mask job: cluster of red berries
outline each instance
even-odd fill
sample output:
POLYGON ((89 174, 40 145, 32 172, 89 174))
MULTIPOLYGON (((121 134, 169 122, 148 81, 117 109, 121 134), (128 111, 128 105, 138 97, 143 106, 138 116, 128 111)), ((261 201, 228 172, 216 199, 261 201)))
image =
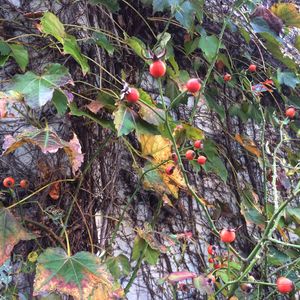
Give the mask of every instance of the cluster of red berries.
MULTIPOLYGON (((7 188, 13 188, 15 185, 15 179, 12 177, 6 177, 3 181, 3 186, 7 188)), ((21 188, 26 189, 29 187, 29 183, 28 180, 24 179, 22 179, 19 184, 21 188)))
MULTIPOLYGON (((248 68, 248 71, 254 73, 252 72, 256 72, 257 68, 258 67, 254 64, 250 64, 248 68)), ((223 77, 224 81, 230 81, 232 78, 232 76, 228 73, 226 73, 223 77)))
POLYGON ((213 264, 214 269, 218 269, 222 267, 221 266, 220 262, 216 259, 217 253, 217 246, 213 245, 209 245, 207 249, 207 251, 210 256, 208 259, 208 262, 211 264, 213 264))
MULTIPOLYGON (((190 161, 194 160, 196 156, 196 152, 193 150, 190 149, 186 151, 185 155, 186 159, 190 161)), ((173 174, 175 167, 175 165, 173 164, 168 164, 165 170, 166 174, 171 175, 173 174)), ((203 165, 205 164, 207 159, 205 156, 201 155, 197 157, 197 160, 198 164, 203 165)), ((203 144, 201 140, 196 140, 194 143, 194 148, 197 149, 203 149, 203 144)), ((176 163, 178 162, 178 157, 176 153, 172 153, 171 158, 175 164, 176 163)))

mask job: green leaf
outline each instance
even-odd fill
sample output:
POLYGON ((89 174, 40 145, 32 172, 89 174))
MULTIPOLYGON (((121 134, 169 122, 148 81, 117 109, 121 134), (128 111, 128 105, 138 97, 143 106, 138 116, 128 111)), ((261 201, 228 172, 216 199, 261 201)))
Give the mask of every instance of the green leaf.
POLYGON ((132 252, 132 260, 134 261, 138 260, 140 256, 144 250, 145 246, 146 248, 146 243, 144 239, 143 239, 138 236, 136 236, 134 240, 134 242, 132 252))
POLYGON ((54 37, 61 43, 63 44, 63 41, 66 36, 66 32, 65 31, 64 26, 60 21, 54 14, 50 12, 45 12, 41 20, 42 30, 42 32, 53 36, 54 37))
POLYGON ((135 121, 136 117, 136 113, 132 110, 122 103, 118 106, 117 110, 113 113, 114 117, 114 121, 115 127, 117 131, 117 136, 127 135, 128 134, 136 128, 136 123, 135 121))
POLYGON ((77 299, 88 299, 96 287, 102 287, 104 295, 112 291, 112 280, 110 276, 102 265, 100 260, 97 256, 87 252, 79 252, 72 256, 67 255, 63 249, 59 248, 48 248, 38 257, 38 261, 36 275, 34 285, 34 293, 37 295, 42 293, 55 291, 75 297, 77 299))
POLYGON ((119 0, 89 0, 90 3, 94 5, 100 4, 105 6, 107 8, 112 12, 117 12, 120 8, 118 1, 119 0))
POLYGON ((4 208, 0 208, 0 266, 4 264, 5 261, 9 258, 12 251, 14 247, 19 241, 24 240, 29 240, 34 238, 34 236, 26 231, 10 212, 9 210, 4 208))
POLYGON ((157 126, 150 124, 143 120, 139 118, 137 118, 136 121, 136 133, 138 134, 159 135, 160 133, 157 126))
POLYGON ((291 3, 277 3, 272 6, 271 9, 272 12, 281 19, 282 19, 286 26, 295 27, 296 27, 300 28, 300 16, 299 9, 295 4, 291 3))
POLYGON ((83 75, 84 75, 89 72, 90 69, 86 58, 81 54, 80 49, 78 45, 75 37, 71 35, 68 35, 64 38, 63 43, 63 49, 66 54, 70 54, 80 65, 82 69, 83 75))
POLYGON ((182 124, 182 125, 185 130, 185 135, 187 139, 194 140, 203 140, 205 137, 203 131, 201 129, 194 127, 189 124, 185 123, 182 124))
POLYGON ((11 56, 15 59, 15 60, 23 72, 24 71, 25 71, 27 64, 28 66, 29 59, 28 52, 26 48, 22 45, 18 44, 10 44, 1 40, 0 41, 0 66, 3 66, 6 62, 10 55, 11 56))
POLYGON ((241 34, 245 40, 248 45, 251 39, 251 37, 248 31, 243 27, 238 27, 241 34))
POLYGON ((55 106, 56 109, 58 114, 61 115, 63 115, 66 111, 68 106, 68 102, 67 98, 65 94, 59 90, 55 90, 53 96, 52 101, 55 106))
POLYGON ((12 53, 11 55, 15 60, 23 72, 24 72, 29 62, 29 58, 27 49, 22 45, 16 44, 9 44, 9 46, 11 49, 12 53))
POLYGON ((188 30, 191 30, 194 24, 195 15, 194 12, 194 8, 190 1, 186 1, 179 5, 176 8, 175 18, 182 26, 188 30))
POLYGON ((281 72, 281 71, 279 68, 277 71, 277 79, 280 84, 285 84, 285 85, 290 87, 294 89, 297 85, 298 84, 300 83, 300 79, 292 72, 281 72))
POLYGON ((202 151, 203 151, 205 155, 208 159, 206 163, 203 167, 203 169, 207 172, 212 172, 216 174, 225 182, 226 182, 228 177, 228 173, 226 167, 221 159, 220 159, 217 148, 215 144, 212 140, 208 139, 204 139, 203 144, 204 146, 202 151))
POLYGON ((280 266, 285 264, 289 262, 290 260, 289 256, 285 254, 285 253, 278 250, 274 247, 270 246, 272 247, 269 247, 268 259, 268 263, 275 266, 280 266))
POLYGON ((110 56, 112 56, 114 54, 115 48, 110 42, 107 38, 103 33, 98 33, 98 32, 94 34, 94 38, 96 42, 96 44, 100 46, 101 48, 105 49, 110 56))
POLYGON ((53 14, 49 12, 46 12, 41 20, 41 28, 42 32, 51 35, 57 39, 63 46, 64 53, 69 54, 81 65, 82 71, 84 75, 90 70, 88 65, 87 60, 81 53, 75 37, 66 33, 63 25, 57 17, 53 14))
POLYGON ((195 51, 198 47, 200 40, 200 38, 198 37, 194 39, 184 43, 184 47, 186 55, 189 55, 195 51))
MULTIPOLYGON (((297 224, 300 225, 300 208, 292 208, 290 207, 286 209, 288 214, 292 217, 297 224)), ((300 187, 300 186, 299 184, 299 189, 300 187)), ((298 182, 300 183, 300 181, 298 182)))
POLYGON ((219 39, 214 35, 208 36, 204 34, 202 34, 199 43, 199 47, 203 52, 208 62, 212 62, 212 61, 217 54, 218 45, 219 43, 219 39))
POLYGON ((263 215, 259 206, 259 205, 254 203, 253 192, 251 189, 246 189, 241 192, 242 200, 243 198, 241 205, 241 211, 244 216, 247 223, 252 223, 262 228, 264 228, 266 223, 266 219, 263 215))
POLYGON ((53 95, 55 89, 59 89, 60 87, 72 82, 72 79, 67 69, 63 66, 59 64, 51 64, 46 67, 44 72, 41 76, 37 75, 30 71, 22 75, 16 75, 13 77, 11 85, 10 84, 9 89, 20 93, 24 96, 24 99, 27 105, 34 109, 42 106, 52 99, 53 95))
POLYGON ((218 104, 215 99, 217 96, 217 90, 215 89, 211 89, 206 91, 205 96, 206 101, 210 109, 216 112, 220 116, 221 120, 224 120, 225 116, 225 110, 223 106, 218 104))
POLYGON ((146 50, 146 46, 141 40, 136 37, 129 37, 131 38, 127 38, 126 41, 127 43, 137 55, 143 59, 144 59, 143 54, 146 50))
POLYGON ((102 91, 100 91, 97 96, 97 101, 101 103, 104 107, 111 111, 114 111, 116 109, 115 102, 115 98, 109 94, 102 91))
POLYGON ((154 13, 157 12, 164 11, 166 9, 170 7, 170 5, 169 0, 153 0, 153 9, 154 13))
POLYGON ((148 244, 148 246, 145 252, 145 261, 146 261, 151 265, 155 265, 157 263, 160 253, 159 251, 152 249, 148 244))

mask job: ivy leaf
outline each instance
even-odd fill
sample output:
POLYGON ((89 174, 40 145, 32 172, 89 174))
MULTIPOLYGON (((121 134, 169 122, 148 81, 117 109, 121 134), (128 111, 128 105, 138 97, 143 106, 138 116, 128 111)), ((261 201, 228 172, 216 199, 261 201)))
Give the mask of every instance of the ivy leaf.
POLYGON ((136 128, 136 120, 135 122, 136 117, 136 113, 132 110, 122 103, 118 106, 117 110, 113 113, 114 117, 114 121, 115 127, 117 131, 117 136, 127 135, 136 128))
POLYGON ((111 12, 116 12, 120 9, 119 5, 118 0, 89 0, 89 1, 92 5, 96 5, 99 4, 103 5, 108 8, 111 12))
POLYGON ((107 38, 103 33, 98 33, 98 32, 94 34, 94 38, 96 42, 97 45, 106 50, 109 55, 112 56, 114 54, 115 48, 110 42, 107 38))
POLYGON ((48 292, 53 292, 57 291, 63 294, 72 296, 76 300, 81 300, 88 299, 93 293, 95 289, 101 288, 103 296, 101 299, 106 300, 110 299, 113 286, 112 283, 112 278, 102 265, 100 259, 96 256, 87 252, 79 252, 72 256, 67 255, 63 249, 59 248, 48 248, 39 256, 34 284, 34 296, 48 292))
POLYGON ((13 77, 11 85, 10 84, 9 89, 17 92, 22 94, 27 105, 33 109, 38 108, 44 105, 51 100, 53 96, 54 90, 59 88, 69 83, 73 84, 72 78, 67 69, 63 66, 59 64, 52 64, 45 68, 45 72, 40 76, 30 71, 22 75, 16 75, 13 77))
POLYGON ((131 38, 127 38, 126 41, 127 43, 138 56, 144 60, 146 59, 143 56, 143 52, 147 51, 146 50, 146 46, 141 40, 136 37, 129 37, 131 38))
POLYGON ((84 75, 89 72, 90 69, 86 58, 81 54, 80 49, 78 45, 75 37, 71 35, 67 35, 64 40, 63 43, 63 47, 64 53, 69 54, 80 64, 83 74, 84 75))
POLYGON ((9 57, 13 57, 23 72, 24 72, 29 62, 29 58, 27 49, 22 45, 18 44, 14 44, 3 42, 5 41, 0 40, 0 66, 3 66, 6 62, 9 57))
POLYGON ((199 47, 203 52, 208 62, 212 62, 212 61, 217 54, 218 44, 219 44, 219 40, 215 35, 207 36, 206 34, 202 34, 199 43, 199 47))
POLYGON ((279 4, 275 4, 271 7, 271 11, 282 20, 285 24, 287 26, 300 28, 300 15, 299 10, 295 4, 291 3, 277 3, 279 4))
POLYGON ((151 248, 152 247, 148 246, 145 252, 145 261, 146 261, 151 265, 156 265, 160 254, 160 252, 151 248))
POLYGON ((12 215, 8 209, 2 208, 0 210, 0 266, 9 258, 14 246, 21 240, 30 240, 36 237, 32 234, 28 233, 17 221, 13 215, 12 215))
POLYGON ((53 96, 52 101, 59 115, 64 115, 64 114, 66 111, 68 106, 68 102, 67 98, 65 94, 59 90, 55 90, 53 96))
POLYGON ((300 83, 300 79, 292 72, 281 72, 281 71, 279 68, 277 71, 277 79, 280 84, 285 84, 285 85, 290 87, 294 89, 297 85, 298 84, 300 83))
POLYGON ((43 16, 41 20, 41 32, 51 35, 57 39, 63 46, 64 53, 69 54, 81 65, 82 71, 84 75, 89 71, 89 66, 85 57, 81 53, 75 37, 66 33, 63 25, 60 21, 54 14, 50 12, 46 12, 43 16))
POLYGON ((184 3, 177 7, 175 15, 176 20, 184 27, 188 30, 191 30, 192 26, 193 27, 195 16, 195 11, 193 5, 189 2, 191 1, 185 1, 184 3))
POLYGON ((63 44, 63 41, 66 36, 66 32, 65 31, 64 26, 60 21, 54 14, 50 12, 45 12, 41 20, 41 26, 42 32, 47 34, 51 35, 56 38, 59 42, 63 44))

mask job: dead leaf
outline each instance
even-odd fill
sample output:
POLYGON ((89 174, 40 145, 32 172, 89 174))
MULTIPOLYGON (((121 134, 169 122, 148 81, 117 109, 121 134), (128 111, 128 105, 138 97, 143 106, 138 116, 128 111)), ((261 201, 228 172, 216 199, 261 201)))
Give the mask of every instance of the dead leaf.
POLYGON ((90 102, 87 106, 88 109, 95 114, 99 112, 100 109, 104 107, 105 106, 98 101, 93 100, 93 101, 90 102))
POLYGON ((262 156, 261 155, 261 152, 257 147, 255 143, 250 139, 246 137, 242 137, 240 134, 236 134, 234 138, 235 140, 249 152, 252 154, 253 154, 258 157, 262 156))

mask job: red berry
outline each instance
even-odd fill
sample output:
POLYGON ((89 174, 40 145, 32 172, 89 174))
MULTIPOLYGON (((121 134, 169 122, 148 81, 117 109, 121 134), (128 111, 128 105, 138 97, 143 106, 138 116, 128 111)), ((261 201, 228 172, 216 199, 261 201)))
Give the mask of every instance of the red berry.
POLYGON ((230 229, 224 228, 220 233, 220 238, 222 242, 226 243, 230 243, 234 241, 236 237, 235 229, 230 229))
POLYGON ((296 111, 294 107, 291 107, 287 109, 285 113, 286 117, 290 118, 291 119, 295 117, 296 111))
POLYGON ((192 150, 187 150, 186 154, 185 155, 188 160, 193 160, 195 157, 195 152, 192 150))
POLYGON ((171 159, 176 163, 178 161, 178 157, 176 153, 172 153, 171 155, 171 159))
POLYGON ((201 140, 196 140, 194 143, 194 147, 197 149, 202 149, 203 148, 203 144, 201 140))
POLYGON ((15 181, 14 178, 10 177, 8 177, 4 179, 3 182, 3 186, 7 188, 11 188, 15 185, 15 181))
POLYGON ((281 294, 286 294, 291 292, 294 288, 294 286, 293 282, 289 279, 285 277, 279 277, 276 282, 278 292, 283 293, 281 294))
POLYGON ((228 73, 226 73, 223 77, 224 81, 230 81, 232 78, 232 76, 228 73))
POLYGON ((174 165, 168 165, 165 170, 166 174, 168 175, 172 175, 174 171, 175 167, 174 165))
POLYGON ((211 256, 208 260, 209 263, 214 263, 214 260, 211 256))
POLYGON ((213 245, 209 245, 207 250, 208 252, 208 254, 213 255, 214 255, 216 250, 216 246, 213 245))
POLYGON ((29 181, 25 179, 22 179, 20 182, 20 187, 24 189, 27 189, 29 185, 29 181))
POLYGON ((248 71, 249 70, 251 72, 255 72, 257 68, 257 66, 253 64, 249 65, 248 71))
POLYGON ((207 158, 204 156, 199 156, 197 160, 197 161, 200 165, 204 165, 206 162, 207 158))
POLYGON ((155 60, 150 66, 149 71, 151 75, 155 78, 163 77, 165 75, 166 71, 166 66, 164 62, 160 60, 155 60))
POLYGON ((199 81, 199 79, 193 78, 189 80, 188 81, 186 85, 187 90, 192 93, 196 93, 197 92, 201 89, 201 85, 199 81))
POLYGON ((139 94, 138 90, 134 88, 130 88, 128 92, 125 97, 128 102, 132 103, 136 103, 139 99, 139 94))
POLYGON ((214 269, 218 269, 222 267, 221 266, 217 261, 214 265, 214 269))

